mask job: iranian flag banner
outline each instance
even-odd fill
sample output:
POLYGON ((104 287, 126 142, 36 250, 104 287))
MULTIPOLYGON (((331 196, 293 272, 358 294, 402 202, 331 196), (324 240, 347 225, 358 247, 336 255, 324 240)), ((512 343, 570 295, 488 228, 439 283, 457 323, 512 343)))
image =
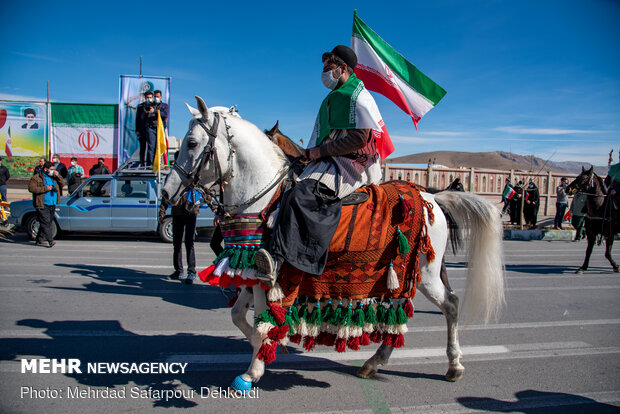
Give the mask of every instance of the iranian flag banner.
POLYGON ((358 57, 358 63, 355 69, 356 76, 364 82, 366 89, 382 94, 392 101, 405 112, 411 116, 416 128, 419 120, 442 99, 447 92, 425 75, 396 51, 361 20, 354 11, 354 16, 352 40, 352 48, 358 57))
POLYGON ((115 153, 115 140, 118 134, 118 105, 108 104, 85 104, 51 103, 51 146, 52 154, 58 154, 65 165, 70 167, 70 157, 76 157, 78 164, 83 167, 86 172, 97 163, 97 158, 104 158, 104 164, 111 170, 116 168, 117 157, 115 153))

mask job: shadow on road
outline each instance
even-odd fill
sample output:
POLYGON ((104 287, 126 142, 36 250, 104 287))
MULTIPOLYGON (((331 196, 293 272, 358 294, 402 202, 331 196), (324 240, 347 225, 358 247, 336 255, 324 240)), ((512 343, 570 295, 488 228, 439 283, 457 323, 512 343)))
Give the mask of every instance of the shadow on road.
MULTIPOLYGON (((146 362, 164 362, 166 355, 218 353, 235 354, 251 354, 251 348, 247 341, 234 338, 179 333, 174 335, 140 335, 124 329, 117 320, 88 321, 59 321, 49 322, 38 319, 26 319, 17 321, 17 325, 40 329, 45 329, 45 334, 50 338, 0 338, 0 360, 14 360, 22 355, 40 356, 44 358, 76 358, 80 360, 82 373, 63 374, 83 385, 97 387, 121 387, 138 385, 141 389, 172 390, 179 389, 184 384, 199 395, 202 387, 221 387, 225 390, 236 375, 241 374, 244 369, 226 371, 205 369, 201 371, 187 371, 183 374, 100 374, 88 373, 86 369, 88 363, 104 362, 108 363, 119 362, 137 363, 146 362)), ((258 384, 261 390, 286 390, 296 387, 308 387, 329 388, 331 384, 305 377, 297 372, 291 370, 272 373, 267 372, 258 384)), ((189 407, 197 405, 194 401, 182 397, 167 400, 163 399, 155 399, 154 406, 163 407, 189 407)), ((192 370, 192 364, 188 364, 187 369, 192 370)))
POLYGON ((185 285, 182 280, 169 280, 166 276, 156 275, 143 271, 123 267, 79 264, 68 264, 56 263, 55 266, 70 269, 70 273, 92 278, 95 282, 83 284, 83 288, 59 287, 49 287, 53 289, 81 292, 94 292, 108 294, 157 297, 167 302, 192 308, 203 310, 222 308, 226 308, 228 303, 228 297, 217 287, 210 286, 199 281, 191 285, 185 285), (97 283, 96 281, 101 281, 106 283, 97 283))
POLYGON ((546 392, 534 390, 525 390, 514 394, 518 401, 505 401, 492 398, 466 397, 461 397, 457 399, 459 403, 470 409, 485 411, 515 412, 519 413, 534 414, 555 412, 570 413, 583 413, 588 412, 597 413, 618 413, 618 407, 608 404, 598 402, 592 399, 572 394, 552 392, 546 392))

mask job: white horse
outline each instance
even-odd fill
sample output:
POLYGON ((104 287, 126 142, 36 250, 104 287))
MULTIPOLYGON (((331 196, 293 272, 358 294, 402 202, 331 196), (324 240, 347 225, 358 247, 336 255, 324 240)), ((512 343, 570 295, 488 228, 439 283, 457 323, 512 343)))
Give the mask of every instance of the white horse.
MULTIPOLYGON (((259 213, 266 207, 276 192, 274 184, 280 181, 288 168, 288 162, 282 151, 256 126, 226 111, 218 112, 209 109, 200 97, 196 97, 198 110, 187 105, 193 116, 181 147, 177 167, 168 176, 162 194, 173 205, 178 202, 183 191, 189 186, 208 188, 219 184, 221 192, 221 203, 233 214, 259 213)), ((436 194, 422 193, 423 198, 434 206, 435 219, 432 223, 424 216, 436 259, 429 263, 425 254, 420 254, 421 282, 416 286, 429 300, 440 308, 447 320, 447 355, 450 363, 445 379, 455 381, 462 377, 464 368, 460 362, 462 356, 458 338, 459 299, 449 287, 443 258, 446 250, 450 234, 446 218, 442 210, 449 214, 462 233, 468 235, 468 268, 464 301, 462 307, 469 320, 481 317, 485 323, 497 316, 504 303, 504 288, 502 238, 502 230, 499 213, 493 204, 482 197, 470 193, 456 192, 444 192, 436 194)), ((256 356, 262 343, 253 326, 247 322, 246 315, 253 300, 255 315, 260 315, 267 307, 266 292, 256 284, 252 289, 244 288, 232 310, 232 320, 254 347, 253 356, 249 369, 234 380, 232 387, 238 390, 248 389, 262 377, 265 368, 264 362, 256 356)), ((387 364, 393 348, 383 344, 358 372, 359 377, 370 378, 377 372, 378 366, 387 364)))

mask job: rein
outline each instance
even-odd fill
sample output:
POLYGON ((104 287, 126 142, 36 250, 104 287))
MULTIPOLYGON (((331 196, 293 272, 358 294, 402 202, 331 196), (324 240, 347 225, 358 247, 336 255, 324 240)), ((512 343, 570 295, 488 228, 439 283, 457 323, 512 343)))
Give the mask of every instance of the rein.
POLYGON ((191 182, 188 188, 191 190, 197 190, 203 195, 203 199, 216 214, 222 217, 228 218, 233 216, 234 211, 240 208, 252 205, 281 183, 284 178, 288 176, 293 165, 300 161, 301 157, 294 159, 290 164, 285 166, 277 172, 273 179, 262 189, 256 194, 250 197, 244 201, 236 204, 228 204, 224 203, 224 187, 228 182, 229 178, 234 177, 232 161, 235 150, 232 146, 231 140, 234 136, 229 133, 230 127, 226 122, 226 118, 215 112, 215 118, 210 130, 201 118, 199 124, 209 136, 209 141, 202 152, 199 163, 189 172, 185 171, 182 167, 175 163, 173 167, 181 175, 191 182), (227 142, 229 149, 226 172, 222 173, 217 155, 217 151, 215 143, 219 126, 220 116, 225 126, 227 142), (200 172, 208 160, 215 160, 215 164, 216 174, 220 177, 207 189, 200 184, 200 172), (217 199, 217 191, 212 188, 219 185, 219 202, 217 199))

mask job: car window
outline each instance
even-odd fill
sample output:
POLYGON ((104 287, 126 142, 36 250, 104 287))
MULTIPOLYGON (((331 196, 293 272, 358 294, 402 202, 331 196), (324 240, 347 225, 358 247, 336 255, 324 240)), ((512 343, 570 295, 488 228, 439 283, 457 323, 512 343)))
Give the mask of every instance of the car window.
POLYGON ((125 198, 146 198, 147 196, 148 180, 118 180, 117 183, 116 197, 125 198))
POLYGON ((93 180, 84 186, 82 193, 83 196, 94 197, 110 197, 111 191, 111 180, 93 180))

